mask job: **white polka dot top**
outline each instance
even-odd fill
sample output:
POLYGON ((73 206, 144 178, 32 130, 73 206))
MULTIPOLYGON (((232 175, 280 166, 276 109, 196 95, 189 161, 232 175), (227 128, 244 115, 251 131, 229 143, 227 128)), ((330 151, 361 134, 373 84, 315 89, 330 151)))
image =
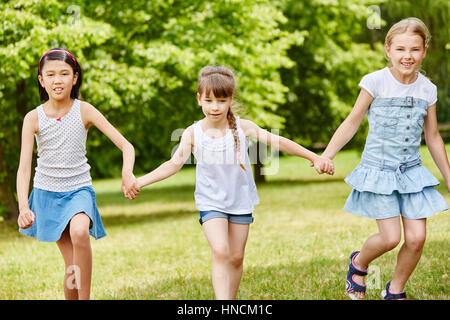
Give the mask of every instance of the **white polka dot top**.
POLYGON ((80 105, 80 101, 75 99, 71 109, 66 115, 58 119, 47 117, 41 105, 37 107, 38 117, 38 133, 35 135, 36 139, 38 156, 36 169, 33 186, 40 189, 57 192, 63 192, 75 190, 81 187, 91 185, 92 181, 90 174, 90 167, 87 162, 86 153, 86 145, 87 131, 81 118, 80 105))

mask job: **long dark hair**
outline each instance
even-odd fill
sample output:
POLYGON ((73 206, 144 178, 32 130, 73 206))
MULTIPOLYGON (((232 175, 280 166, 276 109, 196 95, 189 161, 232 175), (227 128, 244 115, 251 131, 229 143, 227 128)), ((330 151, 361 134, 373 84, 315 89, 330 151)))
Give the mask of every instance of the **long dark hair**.
MULTIPOLYGON (((82 71, 80 66, 71 53, 64 49, 58 48, 53 48, 43 55, 40 60, 38 68, 38 76, 41 75, 42 77, 41 71, 46 61, 51 60, 57 60, 65 62, 71 66, 74 74, 78 73, 78 78, 76 84, 72 88, 70 96, 73 99, 79 98, 80 93, 80 89, 82 82, 82 71)), ((38 79, 39 96, 41 101, 47 101, 49 98, 47 91, 42 86, 38 79)))

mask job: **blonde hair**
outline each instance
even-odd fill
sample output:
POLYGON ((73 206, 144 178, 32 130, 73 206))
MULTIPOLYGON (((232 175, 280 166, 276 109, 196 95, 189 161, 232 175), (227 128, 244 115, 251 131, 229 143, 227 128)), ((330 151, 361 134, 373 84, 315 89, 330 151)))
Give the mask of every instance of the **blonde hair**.
MULTIPOLYGON (((236 83, 233 71, 227 67, 221 66, 206 66, 201 69, 199 73, 197 91, 200 96, 204 94, 207 98, 212 93, 217 98, 224 98, 233 97, 235 93, 236 83)), ((240 141, 235 117, 233 112, 230 107, 227 113, 227 120, 233 135, 238 161, 242 169, 246 170, 240 159, 240 141)))
POLYGON ((389 30, 386 36, 385 41, 385 45, 389 47, 391 45, 393 37, 397 35, 409 32, 418 35, 423 39, 423 43, 424 47, 427 47, 431 39, 431 35, 427 27, 420 19, 413 17, 409 17, 398 22, 393 25, 389 30))

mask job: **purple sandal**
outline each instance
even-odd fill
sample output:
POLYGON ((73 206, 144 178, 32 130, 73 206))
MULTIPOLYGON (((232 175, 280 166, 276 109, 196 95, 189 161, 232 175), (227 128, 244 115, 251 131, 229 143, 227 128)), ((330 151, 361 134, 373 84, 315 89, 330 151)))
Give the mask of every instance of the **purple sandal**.
POLYGON ((350 255, 350 259, 349 268, 346 280, 346 291, 349 297, 353 300, 362 300, 357 298, 357 296, 353 293, 358 292, 362 292, 365 294, 366 290, 366 286, 365 285, 361 285, 357 283, 352 279, 356 275, 363 276, 367 276, 368 272, 368 268, 367 270, 362 270, 355 267, 353 261, 357 254, 359 254, 359 251, 355 251, 350 255))
POLYGON ((391 293, 389 290, 391 281, 389 281, 386 286, 386 290, 383 290, 381 294, 381 297, 385 300, 407 300, 405 291, 398 293, 391 293))

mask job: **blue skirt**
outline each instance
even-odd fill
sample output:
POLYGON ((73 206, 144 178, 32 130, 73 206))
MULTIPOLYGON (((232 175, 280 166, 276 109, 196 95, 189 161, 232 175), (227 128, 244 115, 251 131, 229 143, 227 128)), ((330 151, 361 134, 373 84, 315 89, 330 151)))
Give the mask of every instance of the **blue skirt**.
POLYGON ((447 210, 448 206, 443 196, 433 187, 440 183, 421 163, 420 158, 403 167, 393 167, 385 166, 381 168, 375 163, 368 161, 363 161, 346 177, 345 182, 350 185, 353 189, 346 202, 343 209, 349 212, 361 216, 376 219, 384 219, 398 216, 402 216, 409 219, 420 219, 427 218, 439 212, 447 210))
POLYGON ((51 242, 55 242, 60 239, 63 232, 74 215, 83 211, 90 218, 91 222, 89 230, 90 235, 97 239, 106 236, 102 221, 97 206, 95 193, 92 186, 86 186, 75 190, 66 192, 55 192, 34 188, 31 193, 29 199, 29 206, 31 210, 35 215, 35 220, 33 224, 30 228, 24 229, 19 228, 19 232, 25 235, 36 238, 40 241, 51 242))

